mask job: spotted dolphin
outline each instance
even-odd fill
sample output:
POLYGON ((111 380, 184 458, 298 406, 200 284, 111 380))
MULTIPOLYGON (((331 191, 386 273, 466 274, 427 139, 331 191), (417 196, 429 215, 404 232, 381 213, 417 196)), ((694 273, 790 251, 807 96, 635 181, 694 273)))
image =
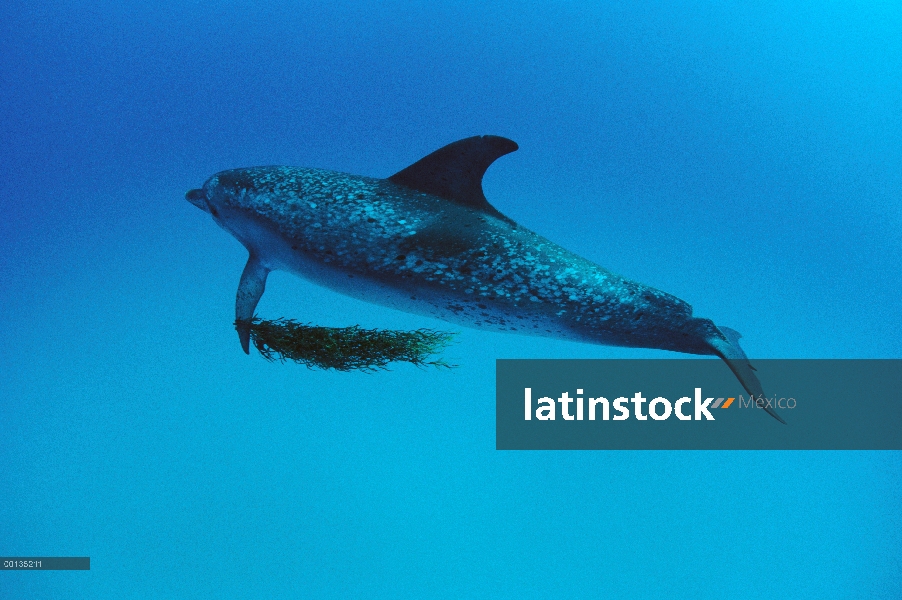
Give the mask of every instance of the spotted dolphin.
MULTIPOLYGON (((186 198, 247 247, 249 258, 241 276, 236 301, 236 321, 251 320, 271 270, 285 270, 352 297, 465 326, 616 346, 651 348, 723 358, 748 393, 755 397, 763 395, 763 388, 738 342, 740 335, 707 319, 692 317, 692 306, 675 296, 619 276, 521 226, 498 211, 487 200, 482 189, 483 174, 495 160, 519 148, 515 142, 499 136, 475 136, 449 144, 384 180, 313 168, 273 166, 228 170, 213 175, 201 188, 188 191, 186 198)), ((249 327, 238 326, 243 351, 249 352, 249 327)), ((769 406, 764 410, 784 422, 769 406)))

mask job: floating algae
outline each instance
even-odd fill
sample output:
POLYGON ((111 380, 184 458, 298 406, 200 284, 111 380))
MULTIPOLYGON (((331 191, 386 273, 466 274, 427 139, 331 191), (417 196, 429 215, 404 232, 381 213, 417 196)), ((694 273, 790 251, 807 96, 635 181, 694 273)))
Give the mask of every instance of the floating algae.
POLYGON ((363 370, 374 370, 385 367, 390 362, 409 362, 419 366, 454 367, 440 359, 429 359, 452 340, 453 334, 429 329, 406 331, 367 329, 356 326, 338 328, 307 325, 290 319, 265 320, 255 317, 249 321, 236 320, 236 326, 250 327, 250 337, 254 345, 265 359, 296 362, 312 368, 333 369, 340 371, 363 370))

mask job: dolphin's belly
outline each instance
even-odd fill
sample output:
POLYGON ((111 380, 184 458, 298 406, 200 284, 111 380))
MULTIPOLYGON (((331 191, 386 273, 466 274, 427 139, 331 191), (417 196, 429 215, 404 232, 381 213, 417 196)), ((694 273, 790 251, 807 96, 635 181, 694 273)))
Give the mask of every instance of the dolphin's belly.
POLYGON ((372 274, 355 272, 316 260, 307 259, 301 254, 297 253, 289 259, 269 260, 274 268, 288 271, 316 284, 351 297, 405 312, 435 318, 466 327, 577 339, 556 319, 541 311, 474 298, 463 291, 440 289, 423 281, 387 278, 372 274))
MULTIPOLYGON (((269 244, 270 253, 262 259, 271 268, 290 272, 318 285, 357 299, 405 312, 443 320, 463 327, 611 345, 625 345, 617 334, 608 334, 606 327, 585 327, 565 317, 566 309, 545 303, 525 302, 512 302, 504 299, 482 297, 463 287, 444 286, 425 280, 357 269, 335 262, 328 263, 297 249, 288 239, 269 244)), ((610 318, 603 315, 599 319, 610 318)))

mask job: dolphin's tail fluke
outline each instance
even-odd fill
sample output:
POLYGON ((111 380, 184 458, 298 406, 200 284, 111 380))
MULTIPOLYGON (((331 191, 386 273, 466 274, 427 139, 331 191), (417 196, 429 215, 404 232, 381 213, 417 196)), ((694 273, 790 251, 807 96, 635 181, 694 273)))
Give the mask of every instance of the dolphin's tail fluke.
MULTIPOLYGON (((764 397, 763 388, 750 362, 739 344, 740 335, 737 331, 724 327, 717 327, 723 335, 725 340, 715 336, 708 340, 716 354, 722 358, 736 376, 746 391, 754 398, 764 397)), ((765 405, 764 410, 773 417, 785 425, 785 422, 772 407, 765 405)))

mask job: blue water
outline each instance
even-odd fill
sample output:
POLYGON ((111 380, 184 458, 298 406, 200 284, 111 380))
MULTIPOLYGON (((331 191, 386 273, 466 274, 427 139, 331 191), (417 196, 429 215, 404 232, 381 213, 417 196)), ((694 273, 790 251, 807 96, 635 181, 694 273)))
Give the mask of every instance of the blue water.
MULTIPOLYGON (((522 148, 498 161, 485 176, 486 195, 499 210, 531 229, 613 270, 682 297, 702 316, 740 331, 750 357, 902 357, 902 203, 902 10, 897 3, 809 2, 535 3, 215 2, 94 3, 9 0, 0 6, 0 321, 0 555, 91 556, 90 572, 0 572, 2 599, 113 598, 783 598, 902 598, 902 455, 888 452, 499 452, 494 449, 494 359, 676 356, 661 351, 620 349, 465 330, 444 356, 461 367, 449 372, 401 365, 379 375, 325 373, 242 354, 232 324, 235 287, 246 256, 244 249, 183 197, 217 170, 263 164, 313 166, 383 178, 454 139, 480 134, 504 135, 522 148)), ((394 328, 447 327, 442 323, 364 304, 275 272, 258 312, 323 324, 394 328)))

